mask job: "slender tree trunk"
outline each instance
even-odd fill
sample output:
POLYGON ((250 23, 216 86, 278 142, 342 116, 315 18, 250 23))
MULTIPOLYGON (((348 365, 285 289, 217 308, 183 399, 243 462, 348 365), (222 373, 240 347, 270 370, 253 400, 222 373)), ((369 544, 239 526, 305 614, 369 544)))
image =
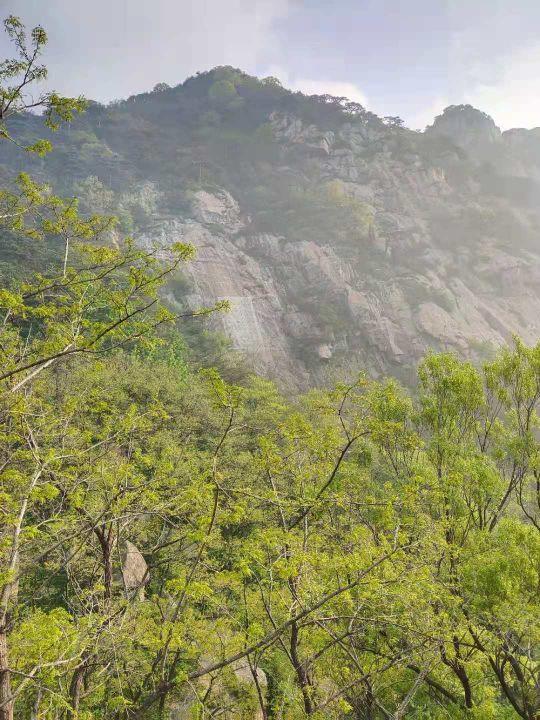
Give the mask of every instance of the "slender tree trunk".
POLYGON ((110 599, 112 595, 112 570, 111 547, 107 544, 104 549, 103 557, 104 571, 105 598, 110 599))
POLYGON ((16 524, 14 528, 10 554, 7 570, 15 575, 15 579, 3 585, 0 595, 0 720, 14 720, 14 703, 12 699, 11 682, 11 675, 9 665, 8 639, 9 607, 16 599, 18 591, 18 582, 17 573, 19 565, 19 549, 21 533, 30 495, 42 474, 44 468, 39 468, 34 474, 26 495, 22 500, 16 524))
POLYGON ((71 681, 69 690, 71 706, 67 714, 68 720, 75 720, 78 718, 81 695, 83 687, 85 673, 86 671, 86 664, 82 663, 74 672, 71 681))
POLYGON ((464 701, 466 709, 473 709, 473 704, 472 689, 466 670, 460 662, 455 670, 455 672, 462 686, 464 694, 464 701))
POLYGON ((539 714, 533 709, 526 706, 522 707, 520 700, 507 680, 505 676, 504 668, 490 656, 488 656, 488 660, 499 682, 501 688, 504 694, 509 701, 516 712, 524 720, 538 720, 539 714))
POLYGON ((96 528, 95 532, 100 544, 102 552, 102 560, 104 587, 104 595, 106 599, 110 599, 112 596, 112 588, 113 572, 112 559, 114 540, 114 536, 112 526, 107 530, 104 528, 96 528))
POLYGON ((14 720, 14 703, 11 699, 12 694, 11 689, 11 679, 9 667, 7 632, 5 625, 0 630, 0 720, 14 720))
POLYGON ((298 651, 299 631, 298 625, 296 622, 291 625, 291 632, 290 653, 298 684, 302 693, 305 711, 308 716, 313 715, 313 705, 311 697, 311 683, 307 672, 299 657, 298 651))
POLYGON ((454 659, 449 659, 446 654, 443 648, 441 648, 441 658, 443 662, 455 675, 459 681, 462 687, 464 698, 464 704, 467 709, 472 709, 474 704, 473 701, 472 688, 465 667, 458 657, 454 659))
POLYGON ((42 695, 42 691, 41 687, 38 687, 32 709, 31 720, 39 720, 39 715, 41 703, 42 695))
POLYGON ((67 268, 69 252, 69 237, 66 237, 65 242, 65 248, 63 264, 63 276, 65 279, 67 272, 67 268))
POLYGON ((249 656, 247 659, 249 667, 256 689, 260 708, 262 716, 262 720, 268 720, 268 711, 267 713, 265 698, 260 684, 256 666, 253 665, 249 656))

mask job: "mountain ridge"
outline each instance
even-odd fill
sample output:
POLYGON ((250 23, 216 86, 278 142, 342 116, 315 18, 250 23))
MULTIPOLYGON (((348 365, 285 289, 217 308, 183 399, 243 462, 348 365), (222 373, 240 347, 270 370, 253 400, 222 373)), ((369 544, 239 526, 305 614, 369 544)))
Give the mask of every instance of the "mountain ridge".
MULTIPOLYGON (((261 81, 227 66, 194 77, 173 89, 159 84, 154 90, 108 106, 92 104, 85 116, 54 138, 56 149, 48 160, 35 160, 31 173, 64 193, 80 195, 82 209, 119 214, 121 231, 134 233, 141 243, 191 241, 199 252, 189 272, 167 291, 172 305, 209 304, 224 297, 232 300, 233 311, 211 322, 227 334, 255 369, 292 387, 303 387, 364 368, 374 375, 391 372, 408 382, 420 357, 429 349, 450 349, 478 361, 516 333, 533 343, 540 335, 540 241, 540 129, 500 131, 489 116, 469 106, 450 106, 423 132, 410 131, 399 118, 380 118, 347 99, 290 93, 271 77, 261 81)), ((28 136, 37 131, 38 118, 18 118, 19 131, 28 136)), ((8 148, 0 158, 5 169, 14 169, 8 148)))

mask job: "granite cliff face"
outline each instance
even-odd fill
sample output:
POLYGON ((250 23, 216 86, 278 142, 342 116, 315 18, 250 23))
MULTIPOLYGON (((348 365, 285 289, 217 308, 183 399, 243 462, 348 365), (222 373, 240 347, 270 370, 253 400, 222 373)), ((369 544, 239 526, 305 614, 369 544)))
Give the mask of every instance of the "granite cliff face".
POLYGON ((324 379, 327 375, 365 367, 373 374, 393 372, 407 380, 418 359, 430 348, 455 350, 467 357, 479 360, 516 333, 531 343, 540 337, 540 243, 538 210, 534 203, 538 166, 528 161, 527 144, 540 151, 540 135, 534 131, 513 131, 501 134, 489 117, 475 127, 460 118, 456 128, 437 121, 425 134, 431 138, 451 139, 456 149, 446 149, 436 163, 411 149, 404 155, 396 158, 393 135, 359 130, 346 124, 337 134, 309 126, 292 116, 274 115, 270 120, 283 157, 282 173, 302 173, 315 165, 321 185, 332 183, 340 198, 361 202, 370 221, 363 237, 347 244, 315 240, 308 233, 299 241, 283 235, 251 232, 249 216, 226 188, 195 192, 189 219, 164 221, 159 228, 162 240, 185 239, 199 248, 190 272, 194 290, 189 300, 194 304, 225 298, 232 300, 232 311, 218 321, 237 348, 247 354, 257 369, 294 385, 324 379), (485 185, 494 180, 509 183, 518 178, 532 179, 520 198, 486 190, 485 185), (492 145, 491 168, 480 166, 492 145), (378 147, 375 157, 365 157, 374 144, 378 147), (325 321, 324 308, 336 321, 325 321), (207 229, 219 224, 220 234, 207 229), (509 166, 516 175, 504 175, 509 166))
MULTIPOLYGON (((128 214, 140 243, 190 241, 197 247, 197 256, 180 287, 168 290, 171 303, 208 304, 225 297, 233 303, 231 312, 213 320, 256 369, 292 387, 302 387, 365 367, 371 374, 395 373, 407 382, 416 363, 429 348, 450 349, 478 360, 516 333, 531 342, 540 338, 540 129, 500 132, 491 118, 469 106, 451 107, 422 133, 409 131, 393 118, 384 122, 354 104, 330 98, 306 98, 236 72, 224 99, 215 90, 227 68, 192 79, 177 88, 140 96, 110 108, 92 107, 83 127, 61 137, 60 151, 69 154, 75 132, 89 134, 65 183, 80 187, 92 177, 101 193, 109 192, 119 216, 128 214), (98 155, 107 169, 99 169, 98 155)), ((39 166, 37 173, 58 178, 59 168, 39 166)))

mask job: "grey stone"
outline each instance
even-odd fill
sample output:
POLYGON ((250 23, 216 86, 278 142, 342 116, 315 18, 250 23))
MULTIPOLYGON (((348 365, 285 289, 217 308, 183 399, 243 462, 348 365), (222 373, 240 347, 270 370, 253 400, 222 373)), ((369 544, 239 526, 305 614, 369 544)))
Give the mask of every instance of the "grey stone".
POLYGON ((125 544, 125 551, 122 569, 123 580, 126 590, 131 593, 141 591, 148 582, 150 578, 147 564, 142 554, 136 546, 128 540, 125 544))

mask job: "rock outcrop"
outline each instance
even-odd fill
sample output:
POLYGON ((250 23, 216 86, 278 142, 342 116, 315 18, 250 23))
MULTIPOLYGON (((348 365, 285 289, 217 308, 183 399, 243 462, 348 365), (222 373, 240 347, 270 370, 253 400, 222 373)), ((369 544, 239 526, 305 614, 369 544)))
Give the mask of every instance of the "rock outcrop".
POLYGON ((114 195, 116 210, 143 243, 187 241, 195 245, 198 254, 180 288, 173 284, 166 292, 171 302, 197 307, 228 298, 232 311, 212 319, 213 327, 226 334, 255 370, 279 380, 282 385, 298 389, 364 368, 373 374, 392 373, 408 382, 419 359, 429 348, 453 350, 478 361, 516 333, 530 343, 540 338, 540 129, 500 131, 490 117, 469 106, 451 106, 423 133, 409 131, 393 119, 384 122, 356 104, 330 98, 307 98, 258 81, 228 67, 192 78, 179 87, 138 96, 108 108, 92 106, 83 128, 55 139, 63 163, 56 166, 36 162, 35 175, 45 181, 62 179, 68 192, 78 183, 92 188, 92 202, 114 195), (235 102, 217 101, 209 90, 222 73, 236 86, 235 102))
POLYGON ((149 582, 150 578, 147 564, 142 554, 136 546, 129 541, 126 541, 122 569, 122 575, 124 586, 129 595, 143 594, 145 585, 149 582))
MULTIPOLYGON (((323 242, 306 231, 302 239, 254 231, 249 214, 225 187, 194 194, 191 217, 163 221, 149 236, 163 240, 186 240, 197 246, 197 257, 189 270, 193 287, 188 300, 194 306, 228 298, 233 310, 215 321, 260 372, 278 378, 284 385, 301 386, 366 367, 372 374, 392 372, 407 381, 418 359, 430 348, 453 350, 477 360, 489 355, 490 348, 506 343, 515 332, 531 343, 540 337, 540 216, 536 209, 526 211, 503 195, 488 192, 471 169, 479 167, 479 160, 459 154, 471 147, 498 145, 500 166, 508 161, 508 147, 525 142, 514 135, 501 134, 487 115, 473 113, 472 129, 468 110, 459 122, 439 123, 437 133, 445 131, 458 153, 427 159, 418 148, 418 137, 404 136, 410 147, 395 152, 399 135, 346 124, 339 132, 320 131, 291 116, 272 116, 272 126, 282 154, 281 174, 299 173, 315 167, 320 187, 337 187, 344 203, 359 203, 369 220, 367 228, 357 236, 338 240, 339 228, 323 242), (467 176, 456 181, 457 171, 467 168, 467 176)), ((529 177, 533 178, 537 168, 531 165, 529 177)))

